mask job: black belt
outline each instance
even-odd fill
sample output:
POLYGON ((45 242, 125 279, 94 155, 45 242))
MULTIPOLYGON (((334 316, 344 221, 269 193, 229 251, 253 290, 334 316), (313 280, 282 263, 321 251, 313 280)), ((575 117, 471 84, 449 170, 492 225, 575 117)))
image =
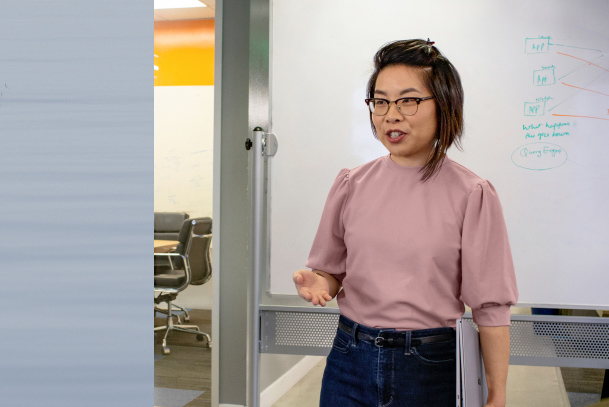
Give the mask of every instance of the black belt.
MULTIPOLYGON (((388 336, 390 337, 383 336, 384 334, 395 335, 398 331, 380 333, 379 336, 374 336, 358 330, 357 335, 358 340, 370 341, 379 347, 404 347, 406 344, 406 339, 404 334, 397 337, 388 336)), ((455 339, 455 332, 450 333, 411 338, 410 342, 412 347, 425 344, 448 341, 455 339)), ((341 320, 339 323, 338 328, 351 335, 353 330, 352 328, 346 325, 341 320)))

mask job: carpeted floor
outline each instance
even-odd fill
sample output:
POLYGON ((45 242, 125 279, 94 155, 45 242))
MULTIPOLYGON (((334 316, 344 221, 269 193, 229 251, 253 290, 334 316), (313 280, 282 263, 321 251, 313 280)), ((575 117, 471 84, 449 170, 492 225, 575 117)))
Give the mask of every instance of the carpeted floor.
POLYGON ((599 402, 605 373, 604 370, 598 369, 566 368, 561 368, 564 382, 568 397, 572 407, 584 407, 593 405, 599 402))
MULTIPOLYGON (((206 341, 197 341, 196 335, 178 332, 169 333, 168 339, 169 355, 162 355, 161 344, 164 332, 157 332, 154 349, 155 367, 154 379, 155 393, 155 407, 211 407, 211 349, 207 348, 206 341)), ((190 320, 187 324, 198 325, 202 331, 211 334, 211 310, 189 310, 190 320)), ((166 318, 159 313, 155 319, 155 326, 160 326, 166 324, 166 318)))

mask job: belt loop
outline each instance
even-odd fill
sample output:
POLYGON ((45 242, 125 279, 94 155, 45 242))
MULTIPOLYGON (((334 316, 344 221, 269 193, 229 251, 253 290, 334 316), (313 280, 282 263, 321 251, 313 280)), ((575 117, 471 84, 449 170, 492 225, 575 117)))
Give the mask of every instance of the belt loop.
POLYGON ((357 331, 359 324, 356 322, 354 322, 354 324, 352 327, 352 345, 354 348, 357 344, 357 331))
POLYGON ((412 331, 406 331, 405 334, 405 347, 404 349, 405 355, 411 354, 412 353, 411 344, 411 337, 412 331))

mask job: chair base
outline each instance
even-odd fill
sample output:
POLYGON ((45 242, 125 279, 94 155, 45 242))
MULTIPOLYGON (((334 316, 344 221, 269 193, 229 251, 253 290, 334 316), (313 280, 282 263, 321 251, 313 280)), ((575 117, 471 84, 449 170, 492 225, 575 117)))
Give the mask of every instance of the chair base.
POLYGON ((174 331, 190 333, 197 335, 197 340, 202 342, 205 338, 207 340, 206 347, 211 349, 212 343, 209 334, 200 331, 199 327, 195 325, 173 325, 172 327, 164 326, 154 328, 155 331, 159 331, 166 330, 165 335, 162 342, 162 354, 166 355, 170 354, 170 350, 167 344, 167 337, 170 331, 174 331))
MULTIPOLYGON (((199 327, 195 325, 189 325, 181 324, 180 321, 179 316, 173 315, 174 306, 171 297, 166 301, 165 301, 168 305, 167 310, 160 311, 167 314, 167 324, 163 326, 155 327, 154 332, 166 330, 162 343, 162 354, 167 355, 171 352, 167 344, 167 337, 171 331, 175 331, 189 333, 197 335, 196 338, 199 341, 207 340, 206 348, 211 348, 211 344, 212 344, 210 335, 201 331, 199 327), (178 324, 174 324, 173 317, 178 317, 178 324)), ((155 311, 157 311, 157 307, 155 305, 155 311)))
MULTIPOLYGON (((188 312, 185 308, 180 306, 176 304, 173 304, 172 312, 173 311, 182 311, 184 316, 184 318, 183 318, 185 322, 189 322, 190 321, 190 317, 188 312)), ((164 314, 168 314, 168 313, 167 309, 161 308, 155 306, 155 312, 163 313, 164 314)), ((180 315, 173 315, 177 320, 179 325, 180 323, 181 325, 181 320, 180 315)))

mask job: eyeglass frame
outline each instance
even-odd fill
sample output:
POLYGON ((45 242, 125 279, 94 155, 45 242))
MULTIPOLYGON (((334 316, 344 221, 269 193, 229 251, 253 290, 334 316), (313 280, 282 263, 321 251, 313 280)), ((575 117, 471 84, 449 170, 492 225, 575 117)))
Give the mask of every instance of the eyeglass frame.
POLYGON ((364 100, 371 114, 380 117, 384 116, 388 114, 390 109, 391 103, 395 103, 398 110, 402 115, 407 116, 414 116, 418 111, 418 107, 421 102, 427 100, 434 99, 434 96, 430 96, 421 98, 417 97, 407 97, 399 98, 395 100, 391 101, 386 99, 380 98, 369 98, 364 100), (417 108, 413 114, 406 114, 402 112, 397 102, 404 99, 413 100, 417 103, 417 108), (375 100, 380 100, 384 101, 388 103, 387 112, 381 115, 374 113, 371 109, 370 102, 375 100))

